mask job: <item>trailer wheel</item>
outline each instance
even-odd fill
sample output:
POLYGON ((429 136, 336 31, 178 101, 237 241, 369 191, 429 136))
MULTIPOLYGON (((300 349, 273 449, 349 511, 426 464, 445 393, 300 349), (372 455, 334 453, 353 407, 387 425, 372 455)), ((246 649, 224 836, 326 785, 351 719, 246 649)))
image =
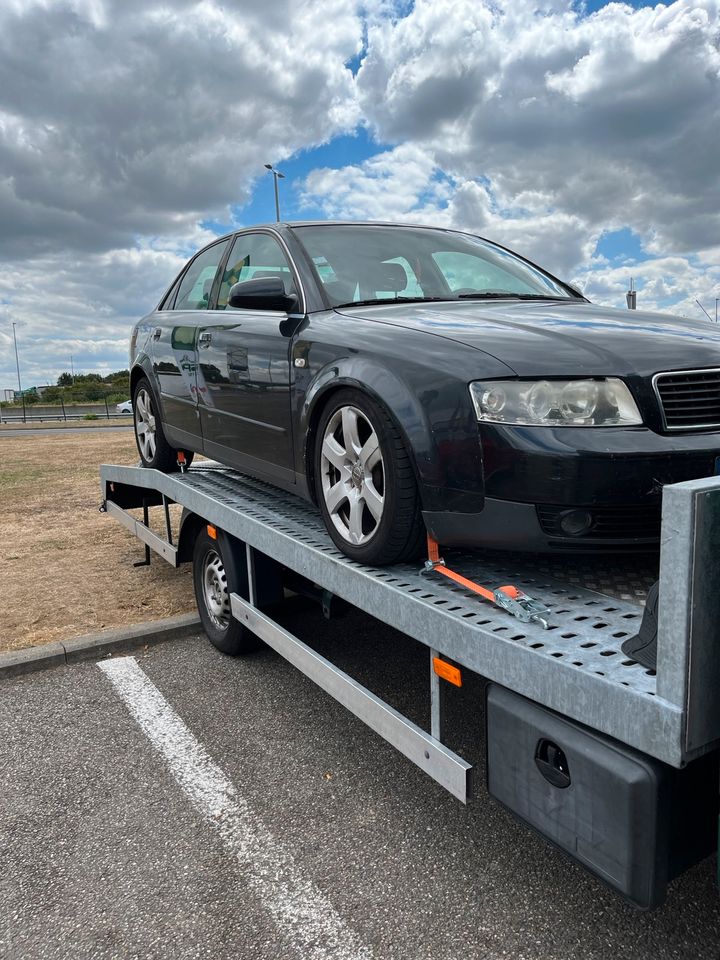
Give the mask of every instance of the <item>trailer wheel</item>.
POLYGON ((211 538, 206 527, 202 527, 196 538, 193 553, 193 578, 197 607, 204 631, 213 645, 223 653, 233 656, 243 655, 257 649, 260 644, 259 640, 232 617, 230 605, 230 592, 245 595, 247 580, 245 568, 237 560, 230 541, 219 532, 211 538))

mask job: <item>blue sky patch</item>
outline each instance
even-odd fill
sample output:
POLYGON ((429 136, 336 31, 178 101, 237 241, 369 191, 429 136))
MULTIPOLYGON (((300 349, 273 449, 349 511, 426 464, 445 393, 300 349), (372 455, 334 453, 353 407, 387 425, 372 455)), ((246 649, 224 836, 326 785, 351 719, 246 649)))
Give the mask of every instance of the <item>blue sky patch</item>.
POLYGON ((595 256, 603 256, 613 263, 620 264, 629 260, 638 260, 645 259, 646 255, 640 237, 629 228, 625 227, 616 231, 604 233, 596 245, 595 256))
MULTIPOLYGON (((286 161, 276 164, 278 170, 285 175, 285 179, 279 181, 280 211, 282 220, 305 219, 327 219, 322 209, 313 207, 300 207, 299 195, 301 184, 312 170, 320 168, 340 168, 350 165, 357 165, 380 151, 382 147, 375 142, 364 127, 360 127, 355 134, 336 137, 327 143, 311 149, 302 151, 286 161)), ((233 206, 233 213, 238 223, 249 225, 275 221, 275 206, 272 176, 269 172, 255 181, 250 198, 246 204, 233 206)), ((218 233, 229 232, 234 225, 215 220, 203 221, 203 226, 218 233)))
MULTIPOLYGON (((608 5, 608 0, 582 0, 582 2, 577 2, 573 5, 579 12, 583 11, 589 15, 608 5)), ((642 2, 642 0, 621 0, 627 5, 637 9, 649 6, 655 6, 651 3, 642 2)))

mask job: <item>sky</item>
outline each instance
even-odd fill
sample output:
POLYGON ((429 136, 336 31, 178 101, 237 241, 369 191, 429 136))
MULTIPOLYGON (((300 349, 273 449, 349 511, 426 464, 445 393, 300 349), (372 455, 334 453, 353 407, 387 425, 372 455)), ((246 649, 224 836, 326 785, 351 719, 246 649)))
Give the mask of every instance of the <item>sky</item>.
POLYGON ((132 323, 152 310, 189 255, 220 232, 275 219, 272 181, 263 164, 274 163, 287 177, 280 183, 283 219, 349 218, 422 222, 466 230, 505 244, 580 287, 593 302, 623 308, 630 277, 636 282, 639 308, 703 318, 697 299, 713 317, 720 292, 720 0, 686 0, 656 5, 559 0, 311 0, 0 0, 0 389, 17 385, 11 329, 15 322, 23 386, 52 383, 66 370, 107 373, 125 367, 132 323))

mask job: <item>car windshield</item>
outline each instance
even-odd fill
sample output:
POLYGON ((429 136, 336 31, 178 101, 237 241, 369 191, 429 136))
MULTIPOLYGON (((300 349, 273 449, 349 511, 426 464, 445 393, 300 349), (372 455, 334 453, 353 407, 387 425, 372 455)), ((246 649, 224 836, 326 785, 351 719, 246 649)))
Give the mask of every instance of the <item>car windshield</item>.
POLYGON ((294 227, 295 231, 313 263, 318 277, 333 306, 390 301, 458 300, 508 298, 573 300, 577 298, 568 288, 538 268, 506 250, 480 238, 447 230, 398 226, 321 224, 294 227))

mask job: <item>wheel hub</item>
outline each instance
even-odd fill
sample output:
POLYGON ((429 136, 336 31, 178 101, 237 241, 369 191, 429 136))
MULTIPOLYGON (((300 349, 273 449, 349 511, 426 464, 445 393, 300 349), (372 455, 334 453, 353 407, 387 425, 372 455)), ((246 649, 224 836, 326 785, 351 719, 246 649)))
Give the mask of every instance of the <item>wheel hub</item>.
POLYGON ((358 490, 362 490, 364 479, 364 466, 358 458, 353 467, 351 473, 351 482, 358 490))
POLYGON ((321 475, 322 493, 331 522, 343 539, 354 545, 361 545, 370 541, 377 531, 384 514, 385 504, 385 466, 377 432, 367 416, 357 407, 347 405, 337 409, 324 428, 321 451, 321 475))
POLYGON ((225 630, 228 626, 230 615, 230 607, 229 594, 226 575, 219 554, 213 550, 208 552, 205 560, 203 577, 204 595, 206 609, 211 620, 218 629, 225 630))
POLYGON ((157 446, 156 431, 156 420, 153 408, 153 402, 147 390, 142 389, 137 393, 134 412, 135 432, 141 454, 146 461, 151 461, 155 454, 157 446))

